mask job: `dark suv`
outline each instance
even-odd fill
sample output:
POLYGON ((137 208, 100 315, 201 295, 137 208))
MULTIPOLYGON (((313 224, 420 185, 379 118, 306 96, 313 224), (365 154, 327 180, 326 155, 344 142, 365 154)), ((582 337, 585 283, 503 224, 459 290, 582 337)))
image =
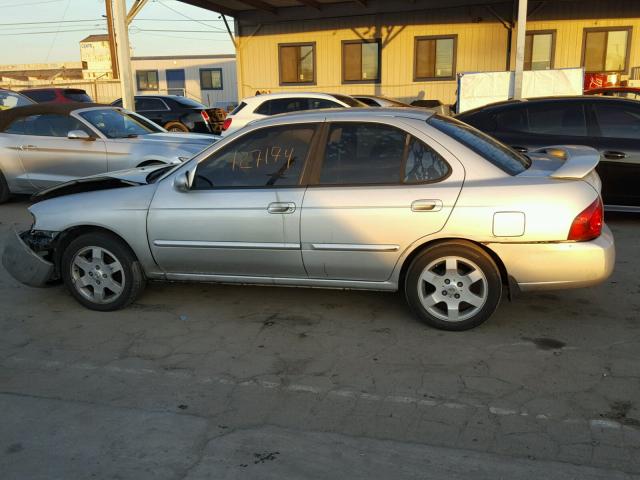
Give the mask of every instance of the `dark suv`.
POLYGON ((574 97, 555 97, 501 102, 461 113, 456 118, 473 126, 493 136, 516 150, 525 153, 532 148, 554 145, 588 145, 600 151, 601 160, 597 170, 602 180, 603 199, 609 210, 628 211, 640 211, 640 119, 640 102, 621 98, 590 96, 574 97))
MULTIPOLYGON (((221 125, 225 115, 223 110, 218 108, 209 109, 204 105, 194 100, 182 96, 164 95, 144 95, 135 97, 135 111, 171 132, 220 133, 221 125)), ((111 105, 121 107, 123 101, 119 99, 111 105)))

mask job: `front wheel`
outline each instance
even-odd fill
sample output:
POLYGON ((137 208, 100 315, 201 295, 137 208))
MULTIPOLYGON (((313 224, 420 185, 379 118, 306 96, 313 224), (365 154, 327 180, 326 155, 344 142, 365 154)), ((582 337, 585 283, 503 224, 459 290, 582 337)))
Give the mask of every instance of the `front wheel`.
POLYGON ((469 242, 453 241, 435 245, 426 249, 413 260, 407 272, 405 280, 405 294, 408 304, 421 320, 438 329, 459 331, 470 329, 479 325, 488 319, 498 306, 502 293, 502 284, 499 271, 494 261, 485 251, 469 242))
POLYGON ((145 278, 140 264, 126 244, 116 237, 106 233, 97 232, 84 234, 73 240, 64 251, 61 260, 61 274, 66 287, 78 302, 90 309, 100 311, 111 311, 123 308, 130 304, 140 295, 145 285, 145 278))

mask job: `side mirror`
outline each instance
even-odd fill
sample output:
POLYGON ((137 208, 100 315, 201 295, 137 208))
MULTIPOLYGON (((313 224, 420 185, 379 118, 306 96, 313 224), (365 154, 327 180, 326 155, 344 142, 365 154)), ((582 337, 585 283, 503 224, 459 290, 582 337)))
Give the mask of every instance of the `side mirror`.
POLYGON ((72 130, 68 132, 67 138, 71 139, 84 140, 88 141, 93 140, 95 139, 92 137, 86 132, 82 130, 72 130))
POLYGON ((173 183, 174 189, 180 192, 186 193, 190 190, 189 177, 189 173, 188 171, 181 174, 177 175, 174 179, 173 183))

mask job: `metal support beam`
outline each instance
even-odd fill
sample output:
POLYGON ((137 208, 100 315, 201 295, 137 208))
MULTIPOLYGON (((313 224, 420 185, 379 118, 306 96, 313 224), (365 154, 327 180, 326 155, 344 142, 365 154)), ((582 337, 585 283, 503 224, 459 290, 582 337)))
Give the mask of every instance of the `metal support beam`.
POLYGON ((127 21, 126 0, 113 0, 113 16, 116 38, 116 46, 118 62, 120 73, 121 94, 124 108, 134 110, 134 95, 133 80, 130 56, 130 50, 127 21))
POLYGON ((515 74, 514 79, 514 84, 513 99, 522 99, 523 76, 525 51, 528 0, 516 0, 519 2, 518 7, 517 29, 516 42, 515 74))

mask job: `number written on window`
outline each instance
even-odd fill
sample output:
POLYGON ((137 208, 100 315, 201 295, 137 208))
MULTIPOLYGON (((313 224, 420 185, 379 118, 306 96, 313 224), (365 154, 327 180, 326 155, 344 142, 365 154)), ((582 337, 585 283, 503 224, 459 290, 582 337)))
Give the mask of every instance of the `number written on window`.
POLYGON ((193 188, 199 190, 217 188, 246 187, 295 186, 299 181, 315 129, 313 125, 266 128, 247 134, 205 160, 197 168, 193 188))

